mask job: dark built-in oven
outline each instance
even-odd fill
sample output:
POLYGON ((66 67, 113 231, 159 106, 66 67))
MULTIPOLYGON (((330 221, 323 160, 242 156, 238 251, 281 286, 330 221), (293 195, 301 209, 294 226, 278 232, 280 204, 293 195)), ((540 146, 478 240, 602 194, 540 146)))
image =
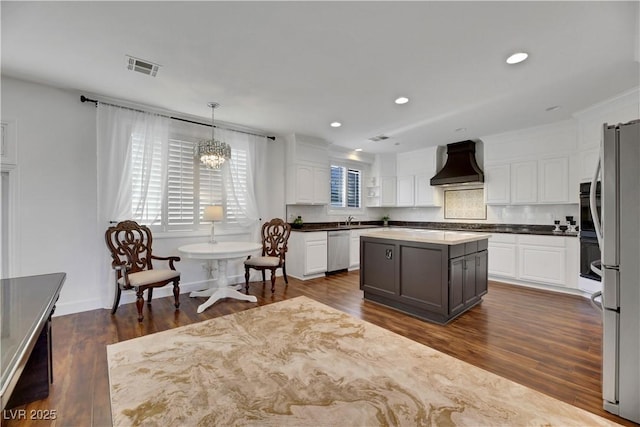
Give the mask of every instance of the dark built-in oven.
MULTIPOLYGON (((600 260, 601 255, 599 246, 597 240, 593 218, 591 214, 590 203, 590 183, 582 183, 580 186, 580 250, 580 276, 594 280, 601 281, 601 278, 591 270, 591 266, 592 262, 600 260)), ((596 204, 599 216, 601 212, 600 182, 598 182, 596 189, 596 204)))
POLYGON ((592 262, 599 261, 601 257, 600 249, 596 238, 580 237, 580 276, 601 282, 601 278, 591 270, 591 266, 592 262))
MULTIPOLYGON (((580 219, 579 228, 581 237, 583 236, 596 238, 595 227, 591 213, 590 206, 590 183, 582 183, 580 186, 580 219)), ((596 189, 596 202, 598 214, 599 216, 601 212, 600 182, 598 182, 596 189)))

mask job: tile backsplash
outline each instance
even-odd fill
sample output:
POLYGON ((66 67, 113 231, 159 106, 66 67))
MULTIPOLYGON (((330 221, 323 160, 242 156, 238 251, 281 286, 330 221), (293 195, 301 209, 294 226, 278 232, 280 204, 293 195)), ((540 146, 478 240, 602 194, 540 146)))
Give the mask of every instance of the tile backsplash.
POLYGON ((484 192, 483 188, 478 188, 474 189, 466 189, 444 190, 444 219, 472 219, 485 220, 487 217, 487 210, 484 201, 484 192))

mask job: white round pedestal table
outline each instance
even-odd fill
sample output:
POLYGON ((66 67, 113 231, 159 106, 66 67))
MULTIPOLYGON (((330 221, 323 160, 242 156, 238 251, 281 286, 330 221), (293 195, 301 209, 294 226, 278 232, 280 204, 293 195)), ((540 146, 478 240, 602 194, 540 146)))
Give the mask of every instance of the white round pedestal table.
POLYGON ((208 277, 211 284, 213 281, 213 271, 218 269, 218 279, 216 284, 211 286, 207 289, 200 291, 191 292, 189 297, 209 297, 207 301, 202 304, 198 307, 197 312, 201 313, 221 298, 230 298, 252 302, 257 302, 257 297, 241 293, 236 289, 242 285, 229 286, 226 273, 228 260, 236 258, 245 257, 254 253, 262 249, 262 245, 254 242, 242 242, 228 241, 230 242, 201 243, 185 245, 177 248, 181 255, 188 259, 203 260, 207 260, 208 277))

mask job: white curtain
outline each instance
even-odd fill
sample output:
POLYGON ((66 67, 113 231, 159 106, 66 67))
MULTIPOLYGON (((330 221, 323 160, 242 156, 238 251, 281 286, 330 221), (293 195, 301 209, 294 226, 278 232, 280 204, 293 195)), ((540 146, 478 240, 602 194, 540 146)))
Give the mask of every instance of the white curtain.
POLYGON ((240 226, 248 229, 252 236, 254 241, 260 240, 259 233, 261 225, 255 192, 255 175, 257 160, 256 147, 266 146, 266 138, 249 134, 222 129, 217 129, 215 135, 230 145, 233 150, 243 151, 247 153, 246 163, 246 180, 239 165, 232 160, 222 168, 223 185, 226 195, 227 207, 242 213, 244 219, 239 222, 240 226))
MULTIPOLYGON (((99 103, 97 110, 97 198, 98 220, 104 234, 111 221, 131 219, 138 206, 132 207, 132 185, 134 172, 132 166, 132 143, 134 138, 142 142, 140 150, 137 154, 143 159, 143 166, 135 171, 138 176, 136 181, 141 183, 138 189, 144 199, 150 179, 152 159, 160 157, 166 162, 166 147, 168 143, 169 127, 169 119, 165 117, 99 103)), ((104 280, 104 292, 102 296, 105 308, 112 304, 113 293, 115 289, 110 256, 105 244, 100 277, 104 280)), ((102 234, 99 239, 105 240, 102 234)))

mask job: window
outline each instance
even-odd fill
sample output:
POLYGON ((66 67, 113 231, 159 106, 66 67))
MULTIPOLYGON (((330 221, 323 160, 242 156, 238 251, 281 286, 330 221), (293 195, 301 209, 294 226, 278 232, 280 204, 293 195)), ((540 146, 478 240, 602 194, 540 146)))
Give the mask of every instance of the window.
POLYGON ((361 208, 361 171, 359 170, 343 166, 332 165, 331 168, 330 188, 331 192, 331 208, 361 208))
MULTIPOLYGON (((204 209, 208 205, 216 204, 225 206, 225 224, 233 225, 244 219, 246 210, 246 194, 232 196, 225 191, 223 171, 205 168, 194 156, 194 150, 199 138, 173 135, 169 140, 166 149, 168 153, 163 153, 161 140, 154 146, 151 155, 145 153, 140 138, 132 137, 132 204, 133 216, 136 221, 151 226, 160 231, 185 230, 196 230, 201 228, 200 223, 204 209), (146 168, 150 168, 150 173, 142 173, 146 168), (145 179, 150 181, 145 185, 145 179)), ((244 150, 233 148, 229 167, 233 168, 235 177, 245 181, 233 185, 246 188, 248 153, 244 150)))

